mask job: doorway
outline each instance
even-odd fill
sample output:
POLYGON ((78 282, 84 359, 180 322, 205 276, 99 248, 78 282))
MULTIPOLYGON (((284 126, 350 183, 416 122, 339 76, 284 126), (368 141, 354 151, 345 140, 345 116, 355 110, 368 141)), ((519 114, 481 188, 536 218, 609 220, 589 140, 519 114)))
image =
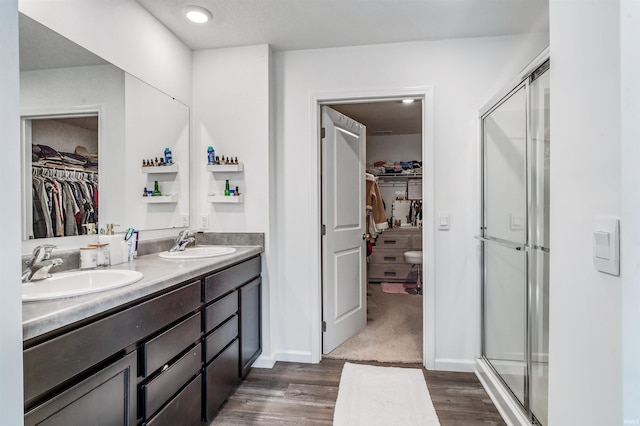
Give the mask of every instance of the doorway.
MULTIPOLYGON (((362 121, 372 129, 367 129, 367 138, 376 145, 385 139, 403 139, 400 135, 386 132, 384 128, 376 127, 373 121, 358 113, 358 109, 364 109, 368 106, 391 104, 402 105, 402 99, 409 98, 413 99, 418 110, 417 133, 413 136, 417 150, 416 166, 422 164, 424 172, 422 186, 412 186, 412 191, 417 191, 427 207, 422 212, 422 226, 415 239, 424 241, 422 270, 420 275, 423 283, 423 291, 426 296, 390 294, 392 296, 406 296, 418 301, 418 321, 421 329, 417 344, 420 348, 421 356, 419 362, 428 368, 433 368, 435 361, 435 329, 434 325, 435 311, 433 294, 435 293, 434 271, 433 210, 433 128, 425 123, 433 122, 432 88, 423 88, 419 90, 399 90, 380 96, 380 93, 372 93, 359 96, 337 95, 313 96, 316 127, 320 135, 320 112, 323 105, 330 105, 338 111, 343 111, 357 121, 362 121)), ((408 274, 405 281, 414 281, 417 276, 417 268, 407 265, 403 258, 396 258, 397 267, 403 267, 408 274)), ((393 196, 386 211, 389 221, 393 225, 393 213, 397 220, 401 213, 393 210, 393 196)), ((319 328, 317 351, 318 361, 322 356, 323 331, 320 324, 319 328)), ((372 156, 385 156, 374 149, 367 160, 370 165, 383 159, 372 160, 372 156)), ((323 320, 323 299, 319 297, 319 317, 323 320)), ((398 189, 390 185, 384 189, 392 194, 398 189)), ((402 199, 406 197, 407 177, 401 178, 405 180, 402 199)), ((382 281, 378 279, 373 285, 380 293, 380 285, 382 281)), ((395 225, 407 225, 406 213, 405 218, 395 225)), ((387 281, 402 283, 401 279, 391 279, 387 281)), ((320 147, 318 153, 318 164, 322 156, 320 147)), ((319 183, 323 181, 319 172, 319 183)), ((403 117, 395 117, 399 122, 403 117)), ((320 274, 322 284, 324 277, 320 274)), ((322 206, 321 198, 318 206, 322 206)), ((322 270, 322 262, 318 270, 322 270)))

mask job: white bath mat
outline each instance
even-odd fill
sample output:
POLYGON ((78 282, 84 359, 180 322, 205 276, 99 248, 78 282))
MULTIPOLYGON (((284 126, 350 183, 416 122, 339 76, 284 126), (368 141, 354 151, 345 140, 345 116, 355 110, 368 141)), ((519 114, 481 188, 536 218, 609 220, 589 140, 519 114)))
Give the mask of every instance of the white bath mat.
POLYGON ((346 363, 343 368, 339 387, 339 391, 334 414, 334 426, 381 426, 414 425, 424 426, 441 425, 435 412, 422 371, 418 369, 391 367, 383 367, 346 363))

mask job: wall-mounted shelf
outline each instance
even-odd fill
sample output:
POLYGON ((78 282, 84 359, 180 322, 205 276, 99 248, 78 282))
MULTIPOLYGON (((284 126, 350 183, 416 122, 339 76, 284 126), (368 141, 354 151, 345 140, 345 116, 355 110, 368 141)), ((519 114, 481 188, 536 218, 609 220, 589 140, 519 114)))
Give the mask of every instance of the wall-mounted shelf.
POLYGON ((143 173, 153 174, 157 173, 159 174, 162 173, 174 173, 178 172, 178 165, 179 164, 175 163, 169 166, 153 166, 141 167, 142 174, 143 173))
POLYGON ((240 194, 239 196, 235 196, 215 195, 209 195, 207 198, 208 201, 214 203, 243 203, 244 195, 245 194, 240 194))
POLYGON ((241 162, 238 164, 214 165, 207 165, 206 167, 208 172, 242 172, 244 169, 243 163, 241 162))
POLYGON ((154 203, 176 203, 178 200, 178 195, 176 194, 172 194, 170 195, 141 197, 143 203, 153 204, 154 203))

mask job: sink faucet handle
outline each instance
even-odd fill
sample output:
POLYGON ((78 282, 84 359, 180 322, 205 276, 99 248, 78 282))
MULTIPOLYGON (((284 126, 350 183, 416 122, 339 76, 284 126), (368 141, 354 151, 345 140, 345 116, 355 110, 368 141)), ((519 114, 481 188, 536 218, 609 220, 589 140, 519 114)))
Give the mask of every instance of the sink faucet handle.
POLYGON ((27 265, 34 264, 41 261, 49 259, 50 256, 53 249, 58 246, 51 244, 44 244, 36 247, 34 249, 31 260, 27 261, 27 265))

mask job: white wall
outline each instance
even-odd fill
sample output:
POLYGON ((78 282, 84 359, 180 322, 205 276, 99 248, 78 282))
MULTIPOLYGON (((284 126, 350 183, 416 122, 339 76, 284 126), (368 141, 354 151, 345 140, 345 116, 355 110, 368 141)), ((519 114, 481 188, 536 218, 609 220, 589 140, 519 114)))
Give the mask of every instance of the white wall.
POLYGON ((20 11, 106 60, 188 105, 191 103, 191 50, 134 0, 96 0, 88 1, 66 0, 20 0, 19 5, 20 11))
POLYGON ((17 284, 20 273, 20 251, 15 249, 20 246, 20 228, 21 220, 20 197, 20 186, 15 178, 20 175, 19 111, 18 18, 16 0, 0 0, 0 94, 0 130, 3 136, 2 148, 3 158, 3 165, 0 169, 0 179, 4 182, 16 182, 12 185, 3 185, 3 207, 0 211, 0 268, 3 277, 0 284, 0 362, 0 418, 4 424, 23 425, 22 347, 21 300, 21 287, 17 284))
POLYGON ((366 159, 367 163, 373 163, 377 161, 421 161, 422 157, 421 134, 410 134, 404 135, 367 136, 367 148, 366 159))
POLYGON ((545 47, 548 41, 544 34, 525 37, 505 37, 392 44, 344 48, 281 52, 276 53, 277 125, 276 151, 277 181, 277 217, 279 222, 277 264, 279 273, 275 299, 274 328, 283 331, 276 342, 279 359, 311 361, 314 332, 319 320, 309 314, 319 310, 319 260, 309 254, 318 252, 318 189, 312 184, 318 180, 309 173, 318 157, 316 143, 312 138, 311 100, 314 95, 329 93, 406 89, 414 87, 434 86, 435 123, 424 123, 433 127, 435 144, 435 209, 451 212, 451 230, 436 234, 436 302, 436 368, 471 371, 474 359, 479 353, 479 284, 477 244, 473 241, 478 221, 476 184, 477 172, 476 114, 479 108, 508 82, 545 47))
POLYGON ((626 419, 629 424, 640 424, 640 261, 640 177, 640 168, 638 164, 640 157, 640 129, 637 124, 640 113, 640 51, 640 2, 630 0, 621 2, 620 12, 621 42, 621 108, 622 213, 623 235, 621 247, 622 258, 621 271, 623 287, 623 423, 626 419))
MULTIPOLYGON (((620 14, 618 1, 598 1, 580 2, 561 0, 550 0, 551 87, 551 106, 550 293, 549 420, 550 425, 623 425, 622 410, 622 279, 594 270, 592 257, 593 222, 597 214, 621 215, 620 169, 620 77, 619 28, 620 14)), ((634 225, 622 223, 623 236, 634 225)), ((625 260, 630 253, 623 253, 625 260)))
POLYGON ((191 228, 211 232, 265 232, 265 252, 263 258, 263 358, 272 359, 270 340, 270 265, 271 261, 270 236, 270 203, 275 201, 271 192, 270 136, 272 131, 270 119, 270 62, 271 52, 268 44, 236 48, 196 51, 193 56, 193 143, 191 167, 192 179, 191 195, 194 221, 191 228), (238 161, 244 162, 244 171, 239 173, 213 173, 206 170, 208 146, 213 146, 218 157, 227 156, 238 157, 238 161), (231 188, 238 187, 245 200, 242 204, 215 204, 207 201, 207 195, 224 193, 225 179, 230 179, 231 188), (202 216, 207 217, 208 229, 202 226, 202 216))

